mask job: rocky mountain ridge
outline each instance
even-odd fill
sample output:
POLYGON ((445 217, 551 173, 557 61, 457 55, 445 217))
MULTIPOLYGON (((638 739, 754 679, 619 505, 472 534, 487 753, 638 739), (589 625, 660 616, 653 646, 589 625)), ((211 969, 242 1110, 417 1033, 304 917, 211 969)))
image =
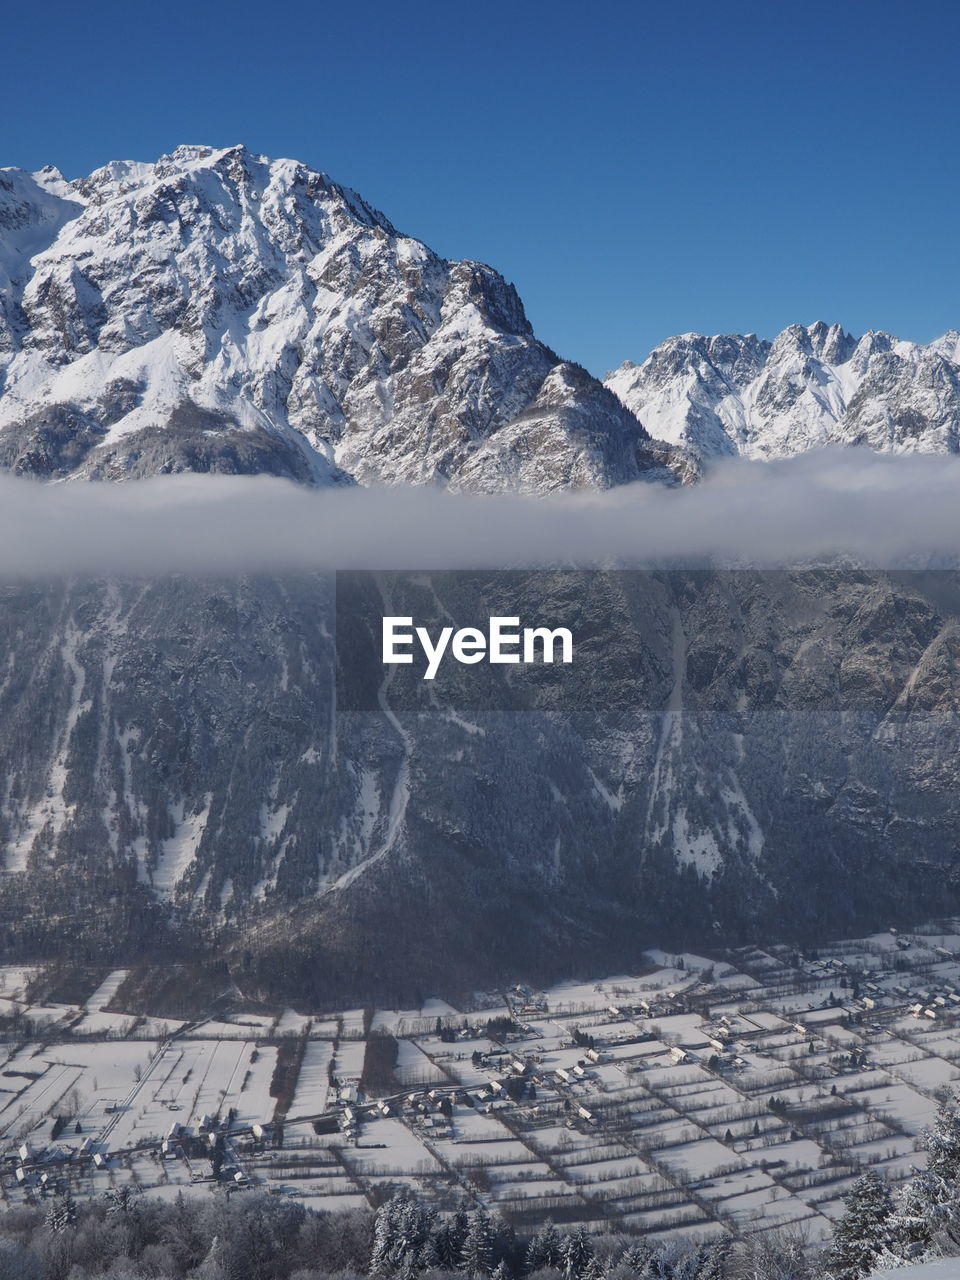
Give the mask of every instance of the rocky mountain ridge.
POLYGON ((656 437, 689 451, 702 461, 738 455, 762 459, 784 458, 824 445, 862 446, 881 452, 957 453, 960 448, 960 333, 952 331, 928 345, 902 341, 883 331, 872 331, 857 339, 836 325, 819 322, 809 326, 791 325, 770 342, 753 335, 678 335, 659 345, 640 366, 627 361, 604 381, 656 437))
POLYGON ((779 459, 824 444, 859 445, 882 451, 957 452, 960 426, 960 334, 954 331, 925 346, 876 330, 856 339, 836 324, 791 325, 771 342, 752 335, 678 335, 659 345, 640 366, 627 362, 601 383, 536 339, 514 287, 483 263, 445 261, 350 190, 293 160, 273 161, 236 147, 181 146, 155 163, 114 162, 71 182, 55 170, 0 169, 0 468, 41 478, 127 479, 182 470, 280 474, 303 483, 441 483, 457 489, 543 493, 570 488, 603 488, 639 479, 671 484, 696 478, 705 462, 729 455, 779 459))
POLYGON ((40 478, 126 479, 180 471, 278 474, 307 484, 394 482, 442 483, 454 488, 542 492, 571 487, 603 487, 641 478, 674 483, 669 450, 656 448, 631 413, 595 379, 536 340, 514 287, 483 263, 445 261, 419 241, 400 233, 357 194, 293 160, 270 161, 243 148, 181 147, 152 164, 117 161, 71 183, 55 171, 0 170, 0 467, 40 478))

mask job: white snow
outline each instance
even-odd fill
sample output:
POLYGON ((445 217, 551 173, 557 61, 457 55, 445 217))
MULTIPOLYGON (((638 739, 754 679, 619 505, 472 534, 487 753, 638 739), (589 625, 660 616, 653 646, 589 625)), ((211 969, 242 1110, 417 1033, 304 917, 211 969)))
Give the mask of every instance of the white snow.
MULTIPOLYGON (((335 881, 332 889, 342 889, 352 883, 371 865, 382 860, 393 850, 402 828, 410 793, 409 766, 413 745, 411 736, 390 707, 388 700, 389 687, 397 670, 396 666, 389 666, 378 690, 378 701, 383 714, 399 738, 403 748, 403 752, 390 800, 385 834, 378 847, 335 881)), ((361 803, 372 803, 374 793, 364 779, 361 785, 361 803)), ((368 807, 363 812, 365 824, 371 829, 373 815, 368 807)))
POLYGON ((904 1267, 874 1272, 868 1280, 919 1280, 957 1280, 960 1275, 960 1258, 951 1257, 904 1267))
POLYGON ((180 880, 196 856, 198 846, 206 826, 212 801, 212 793, 206 793, 202 807, 196 812, 186 812, 186 802, 182 800, 171 808, 171 817, 175 825, 175 834, 162 842, 162 850, 156 866, 145 872, 155 890, 165 897, 173 895, 180 880))
POLYGON ((640 366, 628 362, 607 376, 605 383, 657 438, 681 445, 706 459, 738 454, 759 458, 785 457, 828 444, 866 443, 876 450, 939 452, 952 451, 956 414, 955 394, 941 374, 942 362, 960 363, 960 336, 953 331, 927 345, 897 340, 882 332, 869 332, 855 342, 838 327, 792 325, 768 344, 758 343, 755 335, 679 335, 660 345, 640 366), (858 393, 866 383, 871 388, 866 404, 858 402, 858 393), (733 351, 739 352, 740 362, 732 368, 729 363, 733 351), (918 435, 916 423, 925 420, 918 435))
POLYGON ((67 621, 59 654, 70 675, 70 703, 63 721, 63 727, 50 761, 42 799, 17 810, 11 805, 8 782, 6 805, 11 827, 11 837, 6 846, 5 872, 16 873, 24 871, 36 838, 43 831, 45 840, 52 846, 73 812, 74 806, 66 803, 64 793, 67 780, 67 759, 71 741, 79 717, 90 708, 90 700, 83 697, 87 673, 77 657, 83 636, 72 618, 67 621))
POLYGON ((616 794, 612 793, 601 781, 588 766, 587 770, 597 794, 612 811, 617 812, 622 808, 623 802, 622 786, 616 794))
POLYGON ((92 995, 88 999, 85 1006, 88 1011, 95 1012, 102 1011, 114 998, 118 990, 129 974, 129 969, 118 969, 111 972, 92 995))

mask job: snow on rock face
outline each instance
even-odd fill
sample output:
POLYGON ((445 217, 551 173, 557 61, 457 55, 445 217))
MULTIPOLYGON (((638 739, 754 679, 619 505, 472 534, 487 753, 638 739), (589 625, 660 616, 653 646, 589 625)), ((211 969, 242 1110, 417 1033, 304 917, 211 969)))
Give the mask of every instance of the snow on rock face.
POLYGON ((447 261, 396 228, 358 195, 294 160, 268 160, 241 147, 182 146, 153 164, 117 161, 72 182, 54 170, 0 169, 0 468, 44 478, 124 479, 184 470, 276 474, 307 483, 437 483, 480 491, 602 488, 640 478, 668 483, 695 478, 701 461, 724 456, 783 457, 829 442, 896 451, 956 452, 960 412, 960 333, 921 347, 875 331, 856 341, 837 325, 789 326, 772 343, 750 335, 680 335, 660 345, 640 367, 627 362, 602 384, 537 341, 513 286, 483 263, 447 261))
POLYGON ((45 478, 79 477, 121 479, 182 470, 275 473, 308 483, 397 481, 547 491, 573 485, 604 486, 642 477, 673 482, 636 419, 587 374, 563 363, 534 337, 514 287, 482 263, 446 261, 395 228, 357 195, 293 160, 271 161, 244 149, 182 146, 153 165, 117 161, 71 183, 53 171, 0 170, 0 467, 45 478))
POLYGON ((31 259, 53 243, 64 224, 78 214, 82 207, 76 200, 62 196, 66 186, 57 171, 49 169, 32 176, 18 169, 2 169, 0 173, 0 369, 18 347, 25 325, 22 309, 23 290, 31 275, 31 259))
POLYGON ((750 335, 679 335, 658 346, 641 366, 627 362, 607 377, 606 384, 656 437, 684 447, 703 460, 739 454, 757 458, 783 458, 826 444, 861 445, 880 451, 941 453, 957 452, 960 423, 960 335, 953 332, 926 346, 897 340, 887 333, 871 332, 857 340, 837 326, 819 322, 808 327, 792 324, 771 343, 750 335))

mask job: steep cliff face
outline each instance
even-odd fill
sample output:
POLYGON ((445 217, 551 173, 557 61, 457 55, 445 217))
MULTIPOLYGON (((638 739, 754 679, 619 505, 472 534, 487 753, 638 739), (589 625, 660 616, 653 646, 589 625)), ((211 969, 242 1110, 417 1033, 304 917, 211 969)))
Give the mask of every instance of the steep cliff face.
POLYGON ((238 148, 183 146, 152 164, 114 161, 85 178, 67 182, 56 170, 0 170, 0 467, 41 478, 127 479, 181 470, 278 474, 305 483, 439 482, 457 489, 543 493, 572 488, 601 488, 641 479, 670 484, 695 478, 701 462, 720 456, 783 457, 829 442, 897 451, 957 452, 960 421, 960 337, 954 332, 924 347, 875 331, 855 340, 836 325, 789 326, 772 343, 749 335, 681 335, 662 344, 639 366, 627 363, 601 383, 536 340, 514 287, 483 263, 447 261, 396 228, 358 195, 293 160, 272 161, 238 148))
POLYGON ((279 474, 305 483, 440 482, 454 487, 545 492, 572 486, 603 487, 643 477, 674 482, 632 413, 585 371, 560 359, 535 338, 514 288, 482 263, 444 261, 422 243, 399 232, 356 194, 292 160, 270 161, 240 148, 184 147, 152 164, 114 163, 71 183, 55 172, 0 171, 0 467, 44 478, 126 479, 183 470, 279 474))
MULTIPOLYGON (((547 683, 533 685, 524 710, 473 710, 440 691, 427 710, 407 711, 385 682, 373 711, 336 710, 331 583, 324 578, 86 583, 4 588, 0 837, 3 843, 2 909, 8 950, 57 947, 130 956, 177 927, 212 942, 251 986, 326 996, 428 986, 625 963, 656 937, 729 940, 769 933, 798 937, 948 910, 957 896, 960 581, 954 574, 613 574, 573 588, 536 577, 512 607, 571 619, 591 675, 583 694, 558 711, 547 683)), ((432 587, 444 616, 462 616, 463 591, 449 575, 432 587)))
POLYGON ((761 458, 788 457, 825 444, 856 445, 892 452, 957 453, 960 424, 960 335, 952 332, 926 346, 899 340, 884 332, 870 332, 857 340, 835 325, 819 323, 806 327, 792 324, 769 343, 752 335, 680 335, 658 346, 641 365, 626 363, 607 377, 606 383, 656 437, 686 447, 703 460, 739 454, 761 458))
MULTIPOLYGON (((536 689, 523 712, 392 712, 391 727, 405 758, 400 823, 354 875, 275 922, 266 918, 244 931, 241 947, 248 974, 267 984, 291 980, 322 996, 338 983, 369 994, 381 973, 395 984, 470 983, 470 974, 554 973, 629 962, 652 936, 720 942, 765 935, 800 939, 953 910, 958 895, 957 653, 960 583, 954 574, 904 575, 810 572, 618 575, 555 593, 553 617, 577 599, 575 633, 587 637, 582 658, 596 669, 573 712, 539 711, 536 689)), ((459 588, 439 587, 444 611, 457 617, 459 588)), ((549 612, 552 588, 541 583, 532 589, 538 607, 549 612)))

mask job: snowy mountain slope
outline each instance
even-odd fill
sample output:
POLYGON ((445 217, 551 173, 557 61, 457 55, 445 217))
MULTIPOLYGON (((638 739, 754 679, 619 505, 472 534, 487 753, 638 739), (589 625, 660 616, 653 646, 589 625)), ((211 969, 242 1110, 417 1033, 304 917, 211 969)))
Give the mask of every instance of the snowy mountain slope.
MULTIPOLYGON (((549 683, 531 685, 528 710, 472 712, 443 690, 421 711, 407 711, 388 682, 370 711, 352 711, 336 698, 332 583, 319 575, 8 583, 0 591, 0 912, 3 954, 130 958, 192 941, 242 968, 245 987, 331 997, 334 987, 366 1001, 387 982, 399 990, 493 980, 510 973, 557 973, 632 964, 652 939, 797 938, 950 911, 960 902, 960 737, 960 584, 953 574, 806 573, 612 575, 585 591, 538 574, 508 602, 518 616, 570 618, 597 683, 563 713, 550 708, 549 683)), ((440 616, 465 617, 460 575, 412 576, 410 602, 435 595, 440 616)))
POLYGON ((241 147, 182 146, 155 163, 111 162, 87 177, 68 182, 55 170, 0 169, 0 468, 44 478, 122 479, 185 470, 279 474, 306 483, 437 482, 478 491, 548 492, 571 487, 607 487, 640 478, 671 484, 696 477, 699 461, 732 454, 781 458, 829 442, 897 451, 956 452, 960 427, 960 334, 954 332, 925 347, 873 331, 856 341, 836 325, 789 326, 771 343, 749 335, 680 335, 660 345, 640 367, 627 362, 602 384, 537 341, 514 288, 483 263, 447 261, 396 228, 358 195, 293 160, 268 160, 241 147))
POLYGON ((70 183, 53 171, 0 170, 0 467, 41 477, 122 479, 180 470, 276 473, 311 484, 359 481, 443 482, 455 487, 544 491, 575 485, 603 487, 640 477, 675 481, 636 420, 601 384, 536 341, 514 288, 482 263, 444 261, 417 240, 401 234, 359 196, 292 160, 269 161, 244 149, 183 146, 153 164, 113 163, 70 183))
MULTIPOLYGON (((429 710, 410 712, 387 683, 371 711, 351 711, 336 701, 332 583, 314 575, 222 580, 188 578, 5 584, 0 595, 0 911, 3 953, 127 957, 192 938, 244 969, 246 986, 332 998, 333 986, 365 1000, 387 981, 399 989, 633 963, 652 939, 798 938, 953 910, 960 899, 958 743, 960 592, 957 576, 823 573, 612 575, 585 591, 537 574, 509 600, 520 616, 571 617, 598 681, 567 713, 550 709, 549 683, 531 685, 528 710, 469 712, 447 694, 431 695, 429 710)), ((465 587, 448 575, 430 580, 439 612, 463 617, 465 587)), ((409 591, 426 601, 424 575, 413 575, 409 591)))
MULTIPOLYGON (((797 939, 953 911, 958 898, 957 642, 960 598, 957 575, 811 572, 614 576, 579 593, 574 631, 583 641, 599 678, 593 697, 583 694, 576 712, 459 712, 440 700, 430 712, 401 710, 393 685, 382 689, 382 712, 357 713, 352 728, 369 719, 402 756, 403 765, 377 774, 379 803, 400 816, 388 843, 372 839, 356 870, 329 888, 241 927, 230 953, 264 991, 290 984, 324 1002, 340 984, 365 1001, 385 979, 392 990, 472 983, 480 970, 503 979, 513 973, 581 972, 635 962, 644 940, 655 936, 709 943, 770 937, 797 939)), ((573 588, 537 579, 535 607, 519 593, 510 610, 556 616, 573 588)), ((457 585, 432 580, 448 616, 458 615, 457 585)), ((421 577, 403 606, 424 598, 421 577)))
POLYGON ((50 170, 31 175, 18 170, 0 170, 0 353, 5 361, 16 350, 23 333, 24 320, 20 306, 24 289, 32 274, 31 259, 51 246, 65 223, 81 213, 82 205, 72 198, 68 186, 50 170))
POLYGON ((899 340, 884 332, 871 332, 856 340, 836 325, 817 323, 808 327, 793 324, 769 343, 752 335, 680 335, 662 343, 640 366, 627 362, 606 378, 606 384, 643 422, 652 435, 687 448, 703 459, 740 454, 758 458, 780 458, 825 444, 864 445, 879 451, 957 453, 960 428, 960 334, 952 332, 926 346, 899 340))

